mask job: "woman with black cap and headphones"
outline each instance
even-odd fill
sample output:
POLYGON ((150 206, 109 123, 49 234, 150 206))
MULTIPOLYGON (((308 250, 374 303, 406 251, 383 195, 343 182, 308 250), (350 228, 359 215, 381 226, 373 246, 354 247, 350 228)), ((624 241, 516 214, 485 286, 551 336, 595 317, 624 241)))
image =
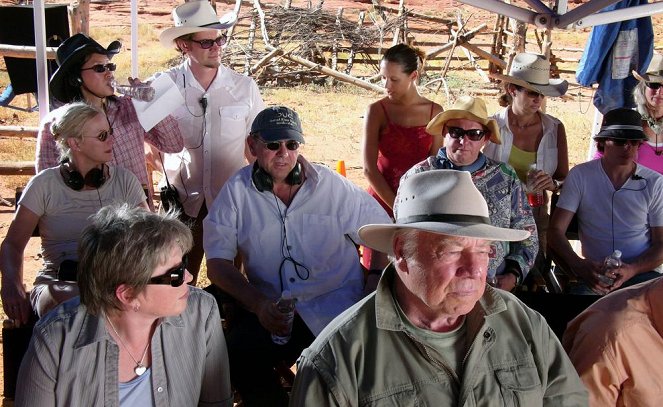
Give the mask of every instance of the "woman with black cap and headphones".
POLYGON ((77 264, 77 242, 82 231, 89 222, 88 218, 104 206, 119 202, 148 209, 143 191, 136 177, 126 169, 107 165, 113 155, 114 136, 102 111, 93 106, 80 102, 63 106, 58 117, 53 121, 50 131, 59 149, 61 162, 59 166, 42 171, 29 181, 18 204, 16 215, 0 248, 0 270, 2 274, 1 296, 5 313, 19 325, 27 323, 33 309, 40 317, 60 303, 79 294, 76 282, 77 264), (38 225, 41 238, 44 268, 39 272, 29 299, 24 288, 22 271, 24 250, 33 232, 38 225))
MULTIPOLYGON (((114 41, 105 48, 88 36, 80 33, 67 39, 58 47, 56 57, 59 66, 51 78, 49 84, 49 91, 56 100, 62 103, 81 101, 100 109, 106 114, 108 123, 112 130, 116 143, 110 163, 127 169, 135 174, 141 184, 150 191, 152 190, 146 167, 144 142, 148 142, 158 150, 168 153, 179 153, 183 147, 183 140, 177 123, 173 117, 169 115, 147 132, 141 127, 130 97, 122 96, 114 97, 114 73, 116 66, 110 59, 120 51, 121 45, 120 41, 114 41)), ((59 112, 59 108, 47 115, 40 126, 36 154, 36 172, 58 165, 58 153, 55 141, 50 130, 50 125, 59 112)), ((152 205, 151 193, 147 204, 152 205)), ((133 84, 138 80, 130 80, 133 84)))

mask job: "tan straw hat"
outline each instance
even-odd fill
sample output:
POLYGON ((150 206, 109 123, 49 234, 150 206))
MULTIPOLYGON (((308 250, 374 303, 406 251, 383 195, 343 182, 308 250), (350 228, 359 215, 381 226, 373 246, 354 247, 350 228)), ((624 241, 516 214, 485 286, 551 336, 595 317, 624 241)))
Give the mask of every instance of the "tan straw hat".
POLYGON ((520 53, 515 56, 509 71, 509 75, 505 75, 493 73, 488 76, 520 86, 527 89, 532 90, 547 96, 556 97, 564 95, 568 88, 568 81, 560 79, 550 79, 550 63, 543 55, 530 53, 520 53))
POLYGON ((481 124, 489 130, 490 134, 490 141, 496 144, 501 144, 499 128, 496 121, 488 118, 485 102, 480 98, 476 98, 469 96, 461 96, 455 103, 450 110, 443 111, 435 116, 428 124, 426 129, 428 133, 434 135, 441 134, 447 121, 454 119, 465 119, 475 121, 481 124))
POLYGON ((398 230, 417 230, 451 236, 465 237, 497 241, 520 241, 530 236, 530 232, 492 226, 490 222, 488 207, 484 198, 472 181, 470 173, 466 171, 446 170, 431 170, 416 174, 404 180, 399 188, 394 210, 397 215, 396 224, 370 224, 359 228, 359 236, 369 246, 384 253, 393 255, 392 239, 398 230))
POLYGON ((659 83, 663 83, 663 55, 656 53, 654 53, 651 60, 649 65, 645 74, 641 75, 635 70, 632 71, 633 76, 637 79, 641 81, 659 83))
POLYGON ((163 46, 172 48, 174 40, 184 35, 212 30, 226 29, 234 25, 237 19, 237 15, 232 11, 224 15, 219 19, 212 5, 206 0, 193 0, 178 6, 173 10, 172 15, 175 26, 164 30, 160 35, 160 41, 163 46))

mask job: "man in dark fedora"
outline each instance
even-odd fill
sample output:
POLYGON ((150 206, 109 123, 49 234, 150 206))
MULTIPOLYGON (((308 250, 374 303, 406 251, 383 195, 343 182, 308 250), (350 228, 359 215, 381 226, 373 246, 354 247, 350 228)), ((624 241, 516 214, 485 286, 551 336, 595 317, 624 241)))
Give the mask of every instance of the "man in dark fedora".
POLYGON ((186 103, 173 113, 179 123, 184 139, 184 149, 178 154, 167 154, 161 158, 167 177, 162 179, 160 186, 165 186, 166 179, 176 190, 184 210, 181 219, 192 226, 194 245, 189 255, 189 270, 194 277, 192 283, 196 282, 204 253, 202 223, 210 206, 225 183, 235 172, 254 160, 245 144, 253 119, 265 106, 258 87, 254 80, 248 76, 240 74, 222 64, 221 59, 228 40, 226 31, 236 23, 237 16, 234 12, 227 13, 219 18, 208 0, 194 0, 178 5, 172 12, 174 26, 166 29, 160 35, 160 42, 164 47, 176 49, 182 55, 183 63, 157 75, 168 75, 177 86, 186 103))
POLYGON ((600 132, 594 138, 603 157, 576 166, 569 172, 551 220, 548 235, 550 248, 556 262, 579 279, 570 291, 575 294, 604 294, 623 286, 630 285, 660 276, 661 265, 663 261, 663 176, 635 162, 638 148, 647 138, 643 132, 640 114, 630 109, 620 108, 609 112, 604 116, 600 132), (582 258, 574 252, 565 235, 567 229, 574 215, 577 215, 580 240, 582 247, 582 258), (623 264, 617 271, 612 271, 604 279, 603 260, 617 250, 621 251, 623 264))
POLYGON ((390 254, 392 262, 383 273, 375 293, 363 300, 330 323, 298 360, 298 368, 291 398, 291 406, 421 405, 426 406, 507 405, 538 406, 587 406, 587 395, 578 376, 557 339, 541 315, 526 307, 511 294, 485 285, 491 241, 519 241, 528 237, 530 232, 497 227, 491 225, 487 203, 466 171, 440 170, 415 174, 401 183, 395 204, 396 224, 367 224, 358 233, 368 246, 390 254))
POLYGON ((471 174, 473 181, 487 202, 491 221, 494 226, 525 230, 533 233, 526 239, 518 242, 495 241, 490 256, 488 275, 491 283, 499 288, 510 291, 523 282, 534 263, 539 247, 535 221, 521 183, 514 170, 509 164, 495 161, 485 156, 480 150, 490 142, 497 144, 501 143, 500 132, 496 120, 488 117, 485 103, 482 99, 464 95, 458 99, 452 108, 436 115, 427 126, 427 131, 434 136, 434 148, 438 148, 438 153, 412 167, 402 178, 406 179, 413 174, 429 170, 448 169, 467 171, 471 174))
POLYGON ((248 144, 256 160, 254 164, 244 167, 228 180, 211 206, 204 223, 204 239, 208 278, 240 304, 227 334, 229 353, 231 381, 241 395, 244 406, 287 406, 287 396, 274 369, 284 361, 289 366, 331 320, 375 288, 377 277, 386 263, 386 256, 373 256, 371 270, 367 276, 362 270, 356 245, 363 244, 356 230, 366 223, 390 223, 390 218, 376 200, 344 177, 323 165, 309 163, 300 153, 304 135, 298 113, 284 106, 272 106, 259 113, 252 124, 248 144), (286 319, 275 303, 288 290, 297 300, 291 338, 286 344, 274 344, 270 334, 283 335, 287 332, 286 319), (242 272, 232 262, 239 253, 243 261, 242 272))
MULTIPOLYGON (((110 60, 121 50, 121 42, 113 41, 106 47, 84 34, 78 33, 64 41, 57 49, 56 57, 58 68, 51 77, 49 83, 49 91, 57 101, 64 104, 76 101, 83 101, 104 111, 107 117, 111 132, 114 139, 113 156, 110 164, 128 169, 136 176, 144 189, 151 192, 152 188, 146 167, 145 150, 145 141, 161 152, 173 153, 181 151, 183 147, 183 140, 177 123, 172 116, 167 116, 146 133, 139 123, 135 108, 129 96, 114 96, 114 72, 117 66, 110 60)), ((40 124, 36 153, 36 171, 57 166, 60 162, 59 151, 50 128, 53 121, 62 113, 57 109, 48 114, 40 124)), ((148 193, 148 204, 152 206, 151 193, 148 193)))

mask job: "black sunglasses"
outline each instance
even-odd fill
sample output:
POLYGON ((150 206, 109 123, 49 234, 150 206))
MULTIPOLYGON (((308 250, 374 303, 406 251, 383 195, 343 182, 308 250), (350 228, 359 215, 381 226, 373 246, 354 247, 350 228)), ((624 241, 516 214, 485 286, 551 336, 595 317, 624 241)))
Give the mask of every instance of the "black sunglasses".
POLYGON ((81 68, 81 71, 90 70, 92 70, 97 73, 103 73, 107 71, 111 72, 115 71, 117 67, 116 64, 112 63, 108 63, 106 64, 98 64, 91 66, 93 67, 85 68, 81 68))
POLYGON ((172 287, 178 287, 183 284, 185 279, 186 269, 188 262, 188 256, 184 254, 181 264, 167 271, 163 275, 157 276, 150 278, 148 284, 163 285, 169 285, 172 287))
POLYGON ((536 98, 540 97, 542 98, 546 96, 536 91, 524 88, 524 87, 517 85, 515 85, 516 89, 520 91, 524 91, 528 97, 533 98, 533 99, 536 98))
POLYGON ((609 141, 615 146, 622 147, 628 144, 631 146, 638 146, 640 145, 642 141, 640 140, 635 140, 615 139, 606 139, 609 141))
POLYGON ((485 137, 486 133, 484 130, 478 129, 471 129, 467 130, 457 127, 447 126, 447 131, 450 137, 457 139, 466 138, 472 141, 479 141, 485 137))
POLYGON ((284 143, 286 148, 291 151, 294 151, 298 149, 300 145, 300 143, 294 140, 279 141, 267 142, 261 139, 257 139, 264 144, 267 149, 273 151, 277 151, 280 149, 281 143, 284 143))
POLYGON ((202 49, 210 49, 213 45, 215 42, 218 47, 224 46, 227 41, 227 36, 224 34, 213 40, 211 39, 196 40, 192 39, 190 41, 194 42, 199 44, 202 49))
POLYGON ((112 129, 108 130, 101 130, 97 136, 84 136, 82 137, 91 138, 95 138, 102 142, 105 142, 108 138, 108 137, 113 135, 113 133, 112 129))
POLYGON ((660 89, 663 85, 663 83, 655 82, 645 82, 647 87, 652 90, 656 90, 660 89))

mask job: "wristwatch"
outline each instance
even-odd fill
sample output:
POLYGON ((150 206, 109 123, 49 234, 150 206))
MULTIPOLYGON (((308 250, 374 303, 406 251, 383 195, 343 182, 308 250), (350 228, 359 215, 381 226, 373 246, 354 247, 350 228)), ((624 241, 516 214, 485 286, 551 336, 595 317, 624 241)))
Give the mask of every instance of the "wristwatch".
POLYGON ((564 182, 559 180, 553 179, 553 182, 555 186, 555 191, 554 189, 553 193, 559 193, 562 187, 563 183, 564 182))

